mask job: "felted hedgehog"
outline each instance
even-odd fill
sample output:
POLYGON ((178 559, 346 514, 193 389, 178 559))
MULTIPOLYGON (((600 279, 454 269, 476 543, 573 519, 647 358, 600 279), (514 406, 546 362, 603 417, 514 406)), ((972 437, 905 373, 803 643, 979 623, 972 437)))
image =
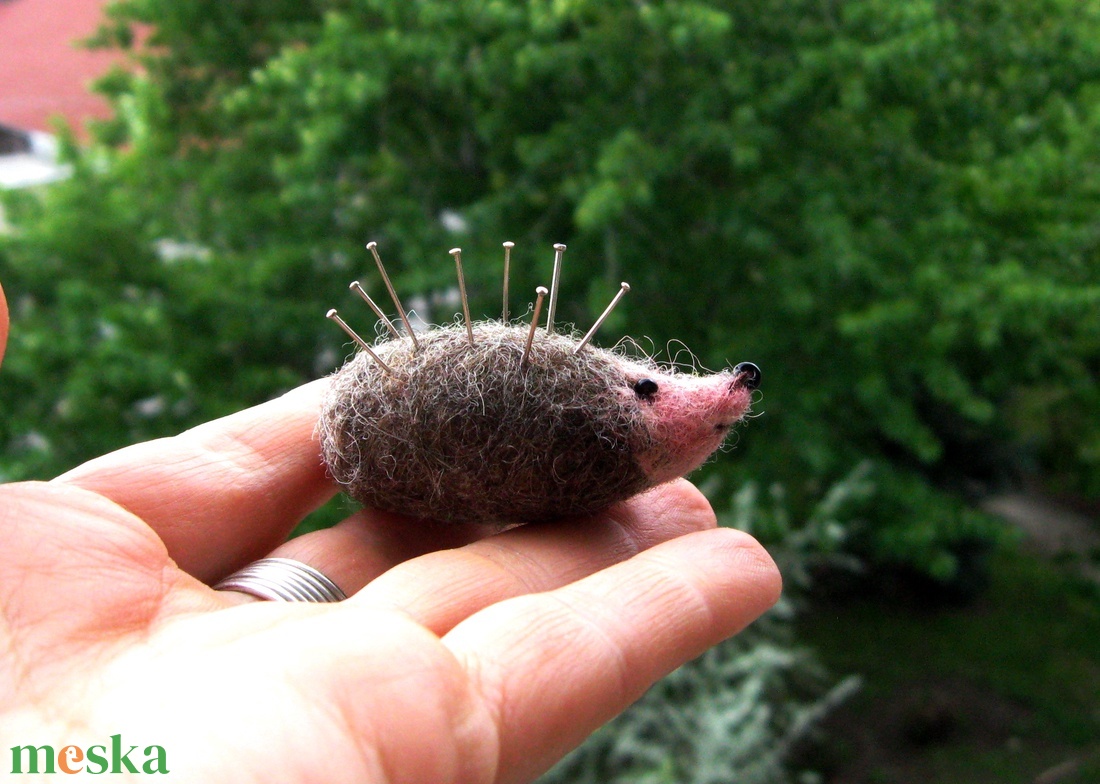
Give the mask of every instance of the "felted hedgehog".
POLYGON ((383 267, 375 242, 368 244, 407 332, 403 336, 357 282, 351 285, 389 329, 390 337, 368 346, 333 310, 328 313, 364 350, 337 371, 324 401, 318 429, 325 463, 332 476, 352 498, 366 506, 439 522, 507 525, 594 514, 641 491, 691 472, 722 444, 733 425, 746 414, 762 374, 749 362, 719 374, 699 376, 663 369, 650 359, 634 360, 587 344, 590 338, 629 287, 626 283, 586 336, 554 331, 554 315, 563 246, 557 244, 547 324, 539 329, 539 315, 547 289, 539 287, 530 325, 509 321, 507 282, 511 243, 505 243, 504 315, 501 321, 470 322, 459 248, 454 250, 465 321, 415 334, 383 267))

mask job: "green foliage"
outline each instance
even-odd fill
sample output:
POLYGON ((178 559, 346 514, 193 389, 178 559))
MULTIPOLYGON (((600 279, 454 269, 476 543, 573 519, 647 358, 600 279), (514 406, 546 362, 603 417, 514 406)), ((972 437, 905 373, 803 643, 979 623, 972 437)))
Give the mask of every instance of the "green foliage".
POLYGON ((238 311, 238 297, 263 296, 242 281, 241 269, 221 264, 203 252, 168 263, 159 259, 144 231, 142 206, 125 189, 105 186, 103 178, 80 166, 70 180, 54 187, 42 198, 7 198, 9 213, 21 232, 0 245, 0 258, 13 322, 0 390, 0 405, 6 413, 0 431, 6 447, 0 469, 2 478, 47 477, 98 454, 140 440, 175 434, 185 427, 265 399, 300 382, 308 372, 314 346, 285 355, 282 350, 310 337, 287 326, 297 314, 293 300, 270 305, 264 313, 238 311), (256 334, 283 336, 284 344, 255 342, 256 334))
POLYGON ((868 551, 914 561, 941 576, 949 574, 958 531, 988 528, 948 494, 1029 469, 1065 490, 1100 493, 1100 269, 1094 225, 1100 172, 1100 3, 1063 0, 764 1, 334 0, 223 3, 117 0, 100 41, 129 47, 141 68, 103 81, 118 111, 92 150, 73 154, 78 174, 30 208, 10 208, 19 233, 2 252, 17 320, 0 434, 7 475, 42 475, 132 438, 154 435, 256 400, 333 367, 347 348, 321 314, 349 302, 343 285, 354 276, 379 289, 361 243, 376 238, 402 292, 431 296, 453 284, 447 247, 463 245, 475 311, 496 313, 501 240, 516 240, 513 291, 523 298, 548 278, 550 242, 568 242, 560 316, 586 325, 624 278, 634 286, 608 331, 685 342, 711 367, 750 358, 765 369, 761 416, 747 427, 726 475, 784 482, 796 510, 855 463, 871 457, 896 481, 897 493, 880 492, 868 551), (167 239, 191 253, 168 263, 150 250, 167 239), (28 457, 25 434, 34 431, 51 449, 28 457))
POLYGON ((812 585, 814 572, 823 569, 861 571, 864 565, 848 551, 848 541, 854 530, 861 528, 860 515, 865 514, 876 489, 870 462, 855 467, 847 476, 830 487, 804 520, 795 522, 785 487, 777 482, 769 488, 766 504, 761 498, 759 483, 750 481, 734 494, 727 509, 719 517, 719 524, 748 532, 768 547, 784 577, 785 588, 788 596, 792 588, 804 593, 812 585))

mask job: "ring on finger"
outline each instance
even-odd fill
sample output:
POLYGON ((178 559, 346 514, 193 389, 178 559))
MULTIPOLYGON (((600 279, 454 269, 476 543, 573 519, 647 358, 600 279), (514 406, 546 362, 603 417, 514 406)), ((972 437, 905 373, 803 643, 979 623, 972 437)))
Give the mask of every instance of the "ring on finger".
POLYGON ((214 586, 214 590, 242 592, 264 600, 295 602, 340 602, 348 597, 332 580, 316 569, 294 559, 271 557, 254 562, 233 573, 214 586))

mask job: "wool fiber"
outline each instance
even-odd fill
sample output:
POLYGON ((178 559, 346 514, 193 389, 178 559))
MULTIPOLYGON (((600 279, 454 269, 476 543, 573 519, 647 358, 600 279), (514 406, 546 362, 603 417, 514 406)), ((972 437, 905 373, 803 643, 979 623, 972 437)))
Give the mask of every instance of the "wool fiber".
POLYGON ((375 345, 375 352, 396 372, 388 374, 362 352, 335 374, 319 425, 324 460, 333 476, 349 495, 366 506, 446 523, 488 523, 502 525, 592 514, 641 491, 650 484, 638 458, 653 445, 641 405, 631 388, 639 373, 661 371, 650 361, 633 362, 590 345, 575 355, 576 335, 537 331, 526 366, 521 362, 529 328, 487 321, 476 325, 474 346, 470 345, 464 324, 454 324, 418 334, 420 349, 414 352, 411 341, 392 339, 375 345))

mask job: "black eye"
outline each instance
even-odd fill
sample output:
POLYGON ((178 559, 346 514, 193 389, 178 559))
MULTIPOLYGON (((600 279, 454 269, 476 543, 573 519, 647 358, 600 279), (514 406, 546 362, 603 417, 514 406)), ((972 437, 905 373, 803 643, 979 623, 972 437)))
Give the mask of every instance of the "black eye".
POLYGON ((644 378, 637 381, 633 386, 633 390, 638 396, 642 397, 649 398, 656 394, 659 388, 657 383, 651 379, 644 378))

